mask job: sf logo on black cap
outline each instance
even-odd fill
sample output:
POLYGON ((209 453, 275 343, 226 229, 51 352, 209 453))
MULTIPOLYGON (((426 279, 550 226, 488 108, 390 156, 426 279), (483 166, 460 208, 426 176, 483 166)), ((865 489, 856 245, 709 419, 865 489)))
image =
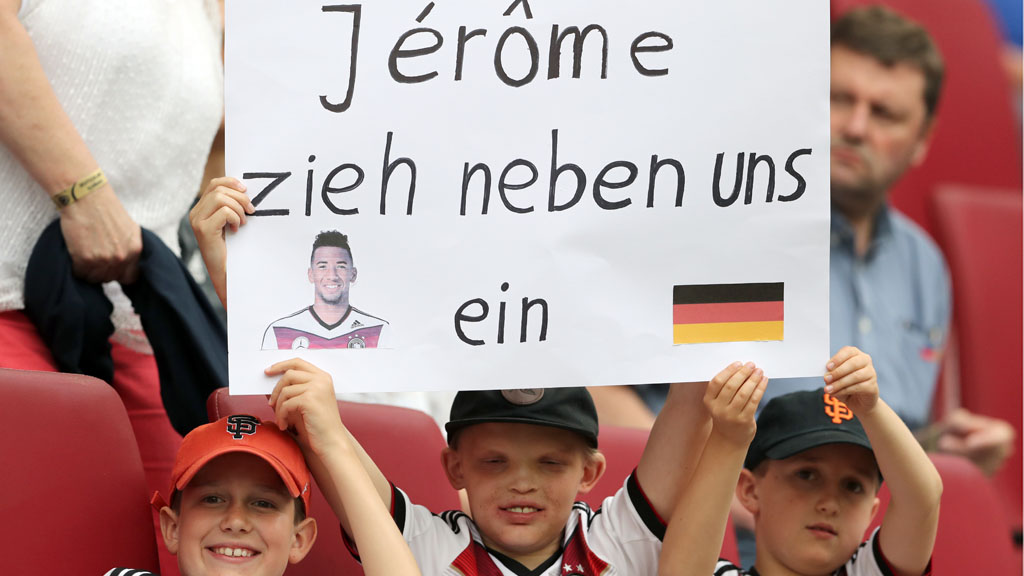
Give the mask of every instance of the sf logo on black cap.
POLYGON ((246 415, 232 415, 227 418, 227 431, 234 439, 239 440, 243 438, 243 435, 251 435, 255 434, 257 427, 261 424, 260 420, 252 416, 246 415))
POLYGON ((544 389, 514 389, 510 390, 502 390, 501 394, 507 401, 513 404, 523 406, 535 404, 541 400, 544 394, 544 389))

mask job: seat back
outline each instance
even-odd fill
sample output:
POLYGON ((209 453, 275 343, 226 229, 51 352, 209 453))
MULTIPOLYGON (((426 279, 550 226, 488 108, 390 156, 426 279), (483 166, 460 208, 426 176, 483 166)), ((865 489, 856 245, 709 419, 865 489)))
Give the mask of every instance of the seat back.
MULTIPOLYGON (((943 483, 938 529, 933 554, 933 573, 955 575, 982 574, 1020 574, 1020 565, 1015 556, 1009 523, 1002 521, 1004 516, 1000 499, 994 486, 971 462, 962 457, 945 454, 929 454, 940 475, 943 483)), ((882 504, 866 535, 880 524, 888 507, 891 494, 884 484, 879 495, 882 504)))
POLYGON ((61 373, 0 369, 0 433, 4 466, 0 479, 0 553, 5 574, 101 574, 118 566, 158 571, 156 537, 143 468, 130 422, 118 395, 108 384, 91 377, 61 373))
POLYGON ((1020 135, 1008 79, 1001 65, 1002 47, 1000 34, 984 0, 943 0, 940 4, 929 0, 832 0, 833 17, 857 6, 882 3, 922 24, 932 35, 946 63, 946 77, 937 113, 937 122, 928 154, 923 164, 907 173, 891 190, 890 197, 893 204, 934 235, 934 224, 928 210, 929 198, 938 184, 952 183, 1020 189, 1022 172, 1020 135))
MULTIPOLYGON (((434 420, 426 414, 415 410, 393 406, 339 401, 338 406, 342 420, 388 479, 408 494, 412 501, 438 513, 450 509, 459 509, 460 503, 457 492, 452 489, 441 466, 441 451, 446 444, 434 420)), ((309 555, 300 563, 289 568, 289 576, 333 574, 362 574, 362 569, 349 553, 343 540, 338 522, 319 488, 315 486, 312 496, 310 515, 318 520, 318 537, 309 555)), ((263 395, 230 396, 227 389, 218 389, 210 396, 206 405, 211 422, 231 414, 244 413, 268 420, 275 418, 263 395)))
POLYGON ((1017 433, 1014 453, 996 477, 996 482, 1019 526, 1022 502, 1021 408, 1024 397, 1019 379, 1005 377, 1020 370, 1024 340, 1022 293, 1024 289, 1024 251, 1021 240, 1024 235, 1024 200, 1019 189, 1003 191, 963 187, 945 187, 938 190, 933 200, 939 241, 948 257, 953 283, 955 321, 958 329, 961 404, 968 410, 1006 420, 1013 425, 1017 433))
MULTIPOLYGON (((611 496, 624 485, 625 481, 637 466, 643 453, 649 434, 649 430, 603 425, 600 428, 598 441, 600 450, 606 457, 607 465, 605 473, 595 486, 589 493, 579 495, 579 499, 589 504, 592 508, 597 509, 606 498, 611 496)), ((739 558, 735 532, 730 518, 726 531, 720 556, 738 563, 739 558)))

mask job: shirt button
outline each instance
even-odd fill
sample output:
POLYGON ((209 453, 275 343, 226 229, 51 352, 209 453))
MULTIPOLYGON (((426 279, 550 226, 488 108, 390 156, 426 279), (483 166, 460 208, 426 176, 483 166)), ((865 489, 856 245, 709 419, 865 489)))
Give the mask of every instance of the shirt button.
POLYGON ((861 334, 868 334, 871 330, 871 320, 866 316, 861 316, 858 322, 858 327, 861 334))

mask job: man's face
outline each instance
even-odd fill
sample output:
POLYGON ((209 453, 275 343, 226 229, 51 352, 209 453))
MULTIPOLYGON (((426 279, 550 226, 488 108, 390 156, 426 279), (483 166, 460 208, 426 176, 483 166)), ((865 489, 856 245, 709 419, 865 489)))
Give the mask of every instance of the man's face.
POLYGON ((588 456, 585 442, 577 433, 544 426, 510 423, 487 423, 470 426, 461 434, 457 451, 446 450, 445 458, 450 480, 456 489, 465 488, 474 520, 486 545, 530 567, 547 559, 560 548, 562 534, 578 492, 588 490, 603 470, 602 456, 588 456))
POLYGON ((853 217, 870 215, 881 205, 889 188, 908 168, 921 162, 925 155, 931 126, 924 99, 925 78, 922 71, 907 64, 897 64, 888 68, 872 57, 836 44, 831 50, 831 181, 832 201, 839 210, 853 217))
POLYGON ((177 556, 180 570, 184 576, 243 575, 281 576, 289 562, 301 560, 312 543, 309 531, 311 527, 315 539, 315 522, 308 518, 295 525, 295 499, 289 494, 280 477, 266 461, 255 455, 243 453, 230 453, 216 458, 207 463, 182 491, 179 511, 173 519, 161 517, 162 530, 169 550, 177 556))
POLYGON ((342 248, 326 246, 321 246, 314 251, 308 275, 309 281, 314 284, 316 302, 333 305, 348 304, 348 295, 351 284, 355 282, 357 272, 348 251, 342 248))
POLYGON ((876 492, 878 480, 876 463, 871 452, 863 447, 847 444, 830 444, 817 447, 783 460, 767 461, 763 477, 745 470, 740 484, 741 500, 750 507, 742 495, 744 482, 750 481, 756 494, 756 502, 752 510, 755 517, 758 566, 760 571, 778 571, 783 566, 786 573, 815 574, 829 574, 848 560, 862 541, 866 530, 878 507, 876 492))

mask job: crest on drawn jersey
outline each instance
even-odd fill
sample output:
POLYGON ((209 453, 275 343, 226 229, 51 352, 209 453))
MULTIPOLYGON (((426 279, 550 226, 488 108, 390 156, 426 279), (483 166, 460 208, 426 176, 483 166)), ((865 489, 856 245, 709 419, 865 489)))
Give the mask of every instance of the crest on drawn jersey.
POLYGON ((232 415, 227 418, 227 431, 235 440, 241 440, 244 435, 251 435, 255 434, 257 428, 261 423, 259 419, 249 415, 232 415))
POLYGON ((826 415, 831 417, 833 423, 837 424, 841 424, 843 420, 851 420, 853 416, 852 410, 846 404, 829 394, 825 393, 824 395, 825 411, 826 415))

